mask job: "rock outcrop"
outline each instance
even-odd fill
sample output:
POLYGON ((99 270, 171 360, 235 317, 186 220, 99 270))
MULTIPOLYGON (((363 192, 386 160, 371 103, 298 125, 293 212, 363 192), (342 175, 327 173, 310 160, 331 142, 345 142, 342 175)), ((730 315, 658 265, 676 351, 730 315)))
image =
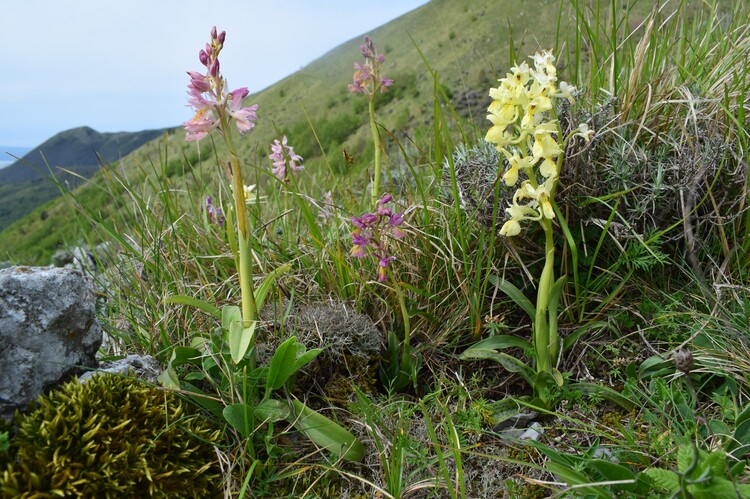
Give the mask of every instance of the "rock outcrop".
POLYGON ((160 364, 153 357, 148 355, 144 357, 137 355, 129 355, 125 358, 114 361, 107 361, 103 362, 100 368, 82 374, 79 378, 79 382, 85 382, 98 375, 105 374, 110 374, 135 377, 152 384, 158 384, 158 377, 162 371, 160 364))
POLYGON ((50 268, 12 267, 0 271, 0 417, 10 418, 17 408, 23 408, 42 393, 84 370, 98 366, 95 355, 102 342, 102 330, 95 316, 95 300, 90 285, 81 272, 70 269, 50 268))

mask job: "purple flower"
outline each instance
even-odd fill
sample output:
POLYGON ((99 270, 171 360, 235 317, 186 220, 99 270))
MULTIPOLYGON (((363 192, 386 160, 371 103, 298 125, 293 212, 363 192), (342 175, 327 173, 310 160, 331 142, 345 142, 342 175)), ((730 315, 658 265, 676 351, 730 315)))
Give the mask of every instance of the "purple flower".
POLYGON ((252 130, 257 119, 257 105, 243 107, 243 101, 249 93, 247 88, 243 87, 227 93, 227 84, 220 71, 220 63, 218 57, 222 49, 226 36, 225 31, 217 32, 215 25, 211 31, 211 42, 207 44, 205 48, 199 52, 199 60, 206 69, 206 74, 192 71, 187 72, 190 78, 188 86, 188 103, 195 109, 196 113, 192 119, 183 123, 186 130, 186 140, 200 140, 208 135, 211 130, 218 127, 224 117, 232 118, 241 135, 252 130))
POLYGON ((205 208, 208 220, 211 223, 223 227, 224 223, 224 218, 222 213, 221 208, 213 206, 211 197, 207 195, 205 206, 205 208))
POLYGON ((368 213, 366 213, 360 217, 352 216, 352 224, 356 227, 363 229, 368 229, 376 223, 377 223, 378 219, 377 215, 368 213))
POLYGON ((356 93, 361 93, 368 96, 378 92, 383 93, 393 84, 393 80, 386 78, 381 75, 381 66, 384 62, 385 58, 383 54, 377 54, 375 48, 373 41, 370 37, 364 36, 365 43, 360 46, 360 53, 365 59, 364 64, 356 63, 354 65, 355 70, 352 83, 348 85, 350 91, 356 93))
POLYGON ((274 167, 272 171, 277 178, 285 183, 289 181, 286 170, 287 165, 294 175, 305 168, 301 165, 296 164, 304 159, 295 153, 292 147, 288 146, 286 134, 280 141, 276 138, 271 146, 272 153, 268 156, 273 162, 274 167))
POLYGON ((369 36, 365 36, 364 39, 365 43, 360 46, 360 52, 363 57, 372 59, 376 57, 374 43, 369 36))
POLYGON ((385 282, 387 275, 387 267, 394 260, 396 256, 388 255, 386 247, 387 237, 402 239, 406 234, 399 228, 405 221, 402 213, 396 213, 383 205, 392 201, 392 196, 386 193, 376 204, 375 212, 352 217, 352 224, 356 227, 351 235, 352 243, 351 256, 362 259, 369 253, 378 260, 377 278, 379 282, 385 282))
POLYGON ((208 109, 200 109, 190 121, 182 123, 186 130, 186 141, 196 140, 200 140, 208 135, 210 131, 218 127, 219 121, 214 116, 212 112, 208 109))
POLYGON ((227 113, 234 118, 237 129, 242 134, 249 132, 254 128, 257 117, 258 104, 247 107, 242 107, 243 100, 248 94, 248 90, 245 86, 241 88, 233 91, 228 94, 229 100, 227 109, 227 113))

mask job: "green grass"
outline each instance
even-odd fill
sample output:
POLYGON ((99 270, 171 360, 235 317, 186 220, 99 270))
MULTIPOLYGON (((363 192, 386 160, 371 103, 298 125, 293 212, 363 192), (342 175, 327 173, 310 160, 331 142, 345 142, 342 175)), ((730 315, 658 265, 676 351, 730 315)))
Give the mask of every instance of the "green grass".
MULTIPOLYGON (((303 336, 300 308, 334 301, 368 316, 381 344, 392 333, 395 349, 367 359, 352 345, 333 363, 303 371, 287 391, 352 432, 366 447, 362 463, 346 463, 309 443, 283 421, 262 425, 249 440, 227 425, 227 447, 221 450, 227 495, 250 497, 403 497, 415 492, 430 497, 665 497, 738 492, 745 498, 750 421, 748 260, 747 91, 750 75, 744 66, 750 51, 746 9, 741 3, 729 10, 673 2, 650 14, 646 5, 625 8, 618 2, 541 2, 533 17, 511 3, 434 2, 371 34, 396 78, 392 96, 377 105, 387 173, 407 172, 404 184, 386 182, 406 220, 407 237, 387 243, 395 282, 376 282, 377 259, 351 259, 351 218, 370 209, 365 166, 372 156, 364 97, 345 94, 358 41, 333 51, 318 62, 256 96, 262 110, 257 131, 239 140, 246 182, 256 183, 262 198, 248 207, 254 268, 258 280, 287 264, 261 312, 260 343, 272 350, 291 335, 303 336), (555 406, 537 416, 545 435, 536 443, 504 440, 493 427, 501 418, 499 401, 527 404, 532 389, 508 362, 460 359, 462 352, 481 339, 508 334, 530 338, 529 317, 501 291, 500 277, 532 300, 543 263, 541 232, 530 227, 512 239, 498 236, 509 193, 498 180, 497 165, 465 158, 485 132, 483 103, 476 117, 463 115, 459 95, 468 89, 486 94, 488 75, 504 76, 510 59, 520 60, 534 51, 537 42, 560 53, 560 78, 582 87, 576 107, 559 109, 565 127, 587 121, 597 133, 590 146, 569 146, 557 194, 556 275, 565 275, 557 317, 564 344, 559 368, 567 382, 554 393, 555 406), (304 172, 285 185, 271 176, 266 148, 275 126, 306 159, 304 172), (378 375, 396 360, 405 329, 404 308, 409 319, 416 383, 395 393, 386 389, 378 375), (317 216, 325 191, 333 193, 332 217, 317 216), (674 364, 677 350, 692 354, 692 366, 674 364), (514 36, 503 40, 498 27, 506 31, 506 14, 514 36), (340 156, 342 148, 355 158, 351 166, 340 156)), ((212 225, 202 208, 207 194, 227 212, 232 202, 220 143, 186 144, 179 131, 134 153, 59 203, 46 207, 47 217, 12 229, 51 238, 73 205, 89 242, 112 241, 110 263, 99 277, 106 286, 100 317, 113 340, 106 354, 150 353, 167 365, 175 347, 222 341, 220 323, 209 311, 180 304, 187 297, 218 307, 240 303, 232 227, 212 225)), ((205 372, 226 371, 200 387, 215 400, 201 405, 211 414, 244 398, 249 377, 231 374, 231 365, 215 350, 203 359, 205 372)), ((336 332, 346 329, 317 319, 307 348, 340 345, 336 332)), ((527 363, 533 354, 516 342, 506 354, 527 363)), ((202 370, 175 369, 182 381, 200 378, 202 370)))

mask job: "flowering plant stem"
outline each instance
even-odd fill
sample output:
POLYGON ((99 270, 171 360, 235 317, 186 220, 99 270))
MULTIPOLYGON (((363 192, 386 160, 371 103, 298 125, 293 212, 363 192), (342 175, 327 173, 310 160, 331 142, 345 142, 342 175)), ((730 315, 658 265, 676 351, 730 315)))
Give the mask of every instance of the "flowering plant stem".
POLYGON ((540 222, 545 233, 545 264, 539 279, 536 308, 536 315, 534 323, 534 346, 536 354, 537 372, 546 372, 551 374, 556 362, 559 341, 556 329, 551 327, 547 319, 550 295, 554 281, 554 267, 555 249, 553 239, 552 221, 548 219, 542 219, 540 222))
POLYGON ((369 97, 369 112, 371 129, 373 138, 373 142, 375 150, 374 167, 374 176, 371 195, 371 207, 375 206, 379 197, 381 173, 381 144, 376 122, 375 117, 375 93, 372 93, 369 97))
POLYGON ((404 338, 402 346, 402 350, 401 371, 411 377, 411 364, 410 341, 411 330, 410 325, 409 314, 407 309, 403 291, 398 280, 391 274, 391 279, 398 299, 404 326, 404 338))
MULTIPOLYGON (((220 116, 222 133, 230 155, 231 172, 236 216, 237 217, 239 274, 241 297, 241 308, 244 328, 249 326, 251 322, 257 320, 257 308, 253 286, 253 278, 252 261, 249 246, 249 236, 243 182, 239 159, 231 135, 231 130, 228 126, 228 119, 222 112, 220 116)), ((251 366, 254 365, 254 356, 253 341, 251 341, 251 366)))

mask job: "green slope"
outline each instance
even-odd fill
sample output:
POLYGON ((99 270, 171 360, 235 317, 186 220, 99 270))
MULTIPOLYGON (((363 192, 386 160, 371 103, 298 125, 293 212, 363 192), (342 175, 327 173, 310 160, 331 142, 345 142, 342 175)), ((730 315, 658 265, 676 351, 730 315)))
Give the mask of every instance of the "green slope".
POLYGON ((38 206, 60 195, 60 191, 47 177, 51 169, 62 183, 72 188, 82 184, 84 180, 89 178, 100 168, 100 161, 116 161, 149 141, 162 135, 163 130, 150 130, 135 132, 101 133, 88 127, 79 127, 58 133, 39 146, 26 153, 21 159, 0 170, 0 230, 33 211, 38 206))
MULTIPOLYGON (((452 105, 471 128, 471 123, 484 125, 488 87, 508 69, 510 57, 511 25, 515 49, 524 57, 539 48, 554 48, 560 4, 557 0, 539 0, 532 5, 512 0, 479 1, 434 0, 369 33, 379 52, 385 52, 384 74, 396 82, 378 105, 378 118, 383 127, 397 135, 422 137, 433 129, 434 81, 424 61, 438 74, 442 88, 451 99, 452 105)), ((267 161, 268 145, 277 134, 286 133, 297 152, 305 157, 306 170, 313 175, 324 165, 317 139, 328 154, 331 169, 338 174, 367 168, 369 128, 365 97, 348 93, 347 85, 351 80, 354 62, 360 60, 360 36, 337 47, 294 74, 248 98, 248 103, 259 103, 258 124, 253 132, 239 140, 240 155, 250 172, 270 168, 267 161), (344 149, 358 160, 350 169, 340 153, 344 149)), ((164 174, 175 188, 188 188, 193 195, 210 193, 223 172, 217 167, 211 141, 185 143, 183 132, 178 129, 171 132, 167 144, 163 138, 150 142, 110 167, 133 185, 141 185, 148 179, 164 174)), ((69 202, 60 200, 40 208, 0 234, 0 257, 30 263, 45 263, 57 245, 77 244, 83 238, 69 202)), ((105 191, 102 174, 78 190, 76 195, 83 206, 96 211, 107 210, 114 219, 127 216, 117 208, 127 202, 105 191)), ((215 146, 221 158, 222 145, 218 139, 215 146)), ((241 86, 244 82, 230 81, 230 86, 241 86)), ((232 34, 228 33, 227 43, 232 44, 232 34)), ((185 70, 199 70, 197 60, 195 66, 185 70)), ((646 12, 649 5, 637 7, 646 12)), ((197 203, 200 199, 185 199, 197 203)))

